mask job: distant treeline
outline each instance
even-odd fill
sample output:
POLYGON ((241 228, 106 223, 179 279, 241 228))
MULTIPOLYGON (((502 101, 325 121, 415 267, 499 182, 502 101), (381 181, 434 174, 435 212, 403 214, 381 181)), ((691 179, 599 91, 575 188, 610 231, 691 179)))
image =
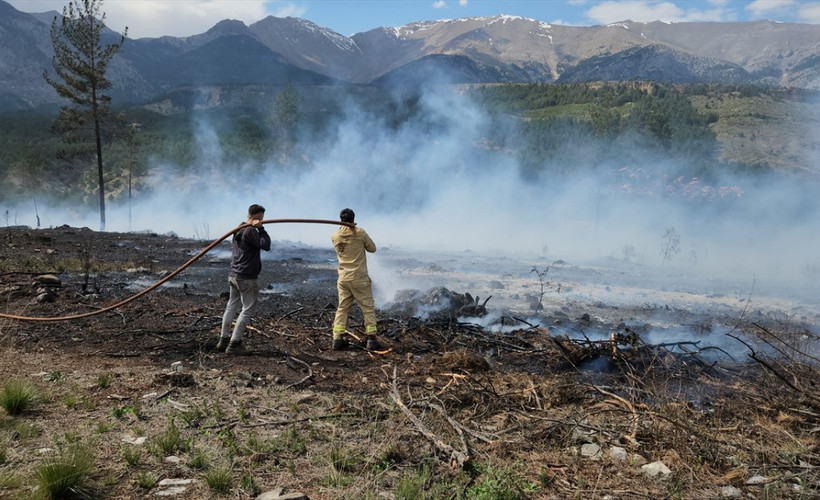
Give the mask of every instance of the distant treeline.
POLYGON ((504 144, 517 151, 524 175, 571 175, 573 171, 645 164, 649 161, 676 164, 681 175, 707 178, 724 168, 748 170, 749 165, 725 165, 717 162, 719 142, 709 126, 720 118, 716 112, 700 112, 692 105, 691 96, 719 93, 748 97, 767 91, 759 87, 747 86, 732 87, 704 85, 665 85, 643 82, 618 83, 577 83, 560 85, 542 84, 516 84, 482 87, 475 91, 477 100, 501 121, 513 122, 515 126, 499 128, 492 141, 504 144))
MULTIPOLYGON (((568 176, 580 171, 617 168, 650 162, 676 162, 682 174, 707 178, 719 169, 749 170, 760 166, 722 164, 717 160, 719 145, 710 125, 720 118, 715 112, 700 112, 692 105, 691 96, 719 93, 749 96, 770 91, 750 86, 732 87, 668 85, 640 82, 619 83, 553 84, 511 84, 479 86, 462 89, 490 117, 475 146, 513 156, 525 177, 568 176)), ((140 190, 150 167, 183 172, 204 168, 248 168, 262 170, 274 168, 310 168, 316 144, 332 143, 353 102, 362 113, 379 117, 378 125, 396 129, 426 123, 420 94, 407 91, 399 97, 381 87, 296 87, 301 97, 298 117, 293 117, 297 130, 285 130, 278 122, 272 105, 278 93, 234 89, 231 103, 210 109, 196 109, 194 97, 168 99, 173 108, 157 112, 161 107, 132 106, 115 109, 118 119, 109 124, 106 146, 106 192, 111 199, 123 198, 130 189, 140 190)), ((29 199, 32 193, 57 198, 86 199, 93 205, 96 183, 93 157, 82 153, 82 145, 68 145, 52 131, 53 115, 20 112, 0 116, 0 200, 29 199)))

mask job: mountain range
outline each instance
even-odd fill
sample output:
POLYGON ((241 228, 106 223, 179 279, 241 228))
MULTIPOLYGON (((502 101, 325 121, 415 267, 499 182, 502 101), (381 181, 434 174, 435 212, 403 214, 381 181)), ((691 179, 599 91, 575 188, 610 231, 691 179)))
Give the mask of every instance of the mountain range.
MULTIPOLYGON (((250 25, 234 20, 222 20, 206 32, 195 36, 127 39, 121 52, 112 60, 107 75, 114 85, 111 94, 116 102, 151 103, 179 88, 268 85, 374 85, 417 84, 426 82, 453 83, 563 82, 649 80, 673 83, 750 84, 820 90, 820 25, 778 23, 763 21, 736 23, 643 23, 627 21, 604 26, 576 27, 550 24, 532 19, 502 15, 498 16, 417 22, 395 28, 381 27, 347 37, 303 19, 268 17, 250 25)), ((0 0, 0 110, 18 110, 52 107, 62 102, 43 78, 43 72, 52 70, 51 24, 58 12, 33 14, 21 12, 0 0)), ((116 43, 118 34, 108 30, 103 36, 116 43)))

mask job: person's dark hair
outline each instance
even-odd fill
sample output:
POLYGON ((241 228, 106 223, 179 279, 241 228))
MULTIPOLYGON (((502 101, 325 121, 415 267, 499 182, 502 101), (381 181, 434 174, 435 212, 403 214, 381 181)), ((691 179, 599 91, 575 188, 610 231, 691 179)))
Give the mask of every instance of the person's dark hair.
POLYGON ((353 223, 355 218, 355 214, 354 211, 348 208, 344 208, 340 213, 340 220, 343 222, 349 223, 353 223))
POLYGON ((258 214, 263 213, 266 211, 264 207, 260 205, 256 204, 251 204, 248 210, 248 215, 253 216, 258 214))

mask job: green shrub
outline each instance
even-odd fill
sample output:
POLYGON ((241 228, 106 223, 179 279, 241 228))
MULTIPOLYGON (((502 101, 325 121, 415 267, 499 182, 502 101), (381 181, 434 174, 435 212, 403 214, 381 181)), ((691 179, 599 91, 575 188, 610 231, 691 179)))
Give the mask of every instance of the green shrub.
POLYGON ((112 376, 109 374, 100 374, 97 379, 97 383, 98 387, 103 388, 108 388, 110 385, 112 380, 112 376))
POLYGON ((173 421, 170 421, 168 427, 163 434, 156 438, 155 441, 160 450, 166 453, 170 453, 177 449, 180 444, 180 439, 181 435, 179 430, 175 425, 173 421))
POLYGON ((231 487, 233 483, 233 473, 230 466, 223 466, 218 468, 212 469, 205 473, 205 480, 207 485, 214 491, 220 493, 227 492, 231 487))
POLYGON ((140 462, 142 454, 140 449, 133 446, 125 446, 121 448, 121 453, 124 459, 129 466, 136 466, 140 462))
POLYGON ((206 455, 203 451, 195 449, 192 453, 190 460, 188 465, 193 469, 202 470, 208 467, 208 459, 206 455))
POLYGON ((0 404, 6 411, 10 415, 17 416, 22 414, 32 407, 37 398, 37 390, 31 385, 23 382, 15 381, 11 381, 6 383, 0 395, 0 404))
POLYGON ((93 469, 94 464, 92 455, 86 448, 79 446, 73 446, 62 451, 58 457, 46 459, 35 471, 36 480, 39 486, 38 495, 47 499, 80 497, 85 498, 90 496, 91 492, 88 483, 89 476, 93 469))
POLYGON ((467 489, 466 496, 472 500, 522 500, 526 498, 525 491, 530 491, 538 487, 530 483, 518 473, 515 471, 517 467, 513 465, 506 467, 491 466, 484 467, 481 475, 473 486, 467 489))
POLYGON ((157 476, 149 472, 141 472, 137 477, 136 482, 139 487, 147 490, 153 488, 157 484, 158 480, 157 476))

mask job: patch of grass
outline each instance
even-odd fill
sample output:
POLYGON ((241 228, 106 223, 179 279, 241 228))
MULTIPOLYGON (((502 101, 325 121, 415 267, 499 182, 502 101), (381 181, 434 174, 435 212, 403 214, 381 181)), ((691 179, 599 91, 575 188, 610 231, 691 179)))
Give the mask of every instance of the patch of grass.
POLYGON ((320 482, 325 486, 333 488, 343 488, 349 485, 353 482, 353 476, 339 472, 334 470, 328 477, 322 479, 320 482))
POLYGON ((102 374, 97 377, 97 383, 98 387, 102 388, 106 388, 110 387, 113 378, 111 374, 102 374))
POLYGON ((78 432, 74 431, 67 431, 64 435, 64 439, 66 443, 73 444, 78 443, 80 440, 80 436, 78 432))
POLYGON ((120 451, 123 458, 129 466, 134 466, 138 465, 142 457, 142 453, 140 449, 133 446, 125 446, 121 447, 120 451))
POLYGON ((349 450, 334 445, 330 451, 330 462, 332 467, 336 472, 343 473, 348 473, 353 471, 358 461, 350 452, 349 450))
POLYGON ((208 470, 204 476, 206 483, 211 490, 218 493, 224 493, 228 491, 233 484, 233 472, 231 466, 225 465, 220 467, 208 470))
POLYGON ((143 416, 139 402, 135 401, 134 403, 120 406, 116 404, 112 410, 112 415, 116 418, 121 418, 129 414, 131 414, 138 419, 142 419, 143 416))
POLYGON ((250 496, 254 497, 258 496, 261 492, 261 488, 257 485, 255 480, 252 475, 246 473, 241 476, 239 485, 241 489, 248 493, 250 496))
POLYGON ((14 437, 21 441, 40 436, 42 433, 42 428, 36 424, 24 422, 13 422, 10 428, 14 437))
POLYGON ((35 387, 27 383, 18 381, 10 381, 5 384, 0 395, 0 404, 10 416, 18 416, 23 414, 33 406, 37 399, 38 393, 35 387))
POLYGON ((207 455, 202 450, 194 449, 188 464, 192 468, 198 470, 203 470, 207 468, 209 463, 207 455))
POLYGON ((2 470, 4 471, 0 471, 0 489, 12 489, 21 487, 23 483, 23 478, 11 471, 2 470))
POLYGON ((157 484, 158 480, 157 476, 149 472, 142 472, 137 475, 136 484, 141 488, 147 490, 151 489, 157 484))
POLYGON ((249 461, 254 464, 263 462, 273 457, 281 448, 281 444, 278 439, 266 440, 261 440, 256 434, 252 434, 247 439, 243 448, 243 453, 249 457, 249 461))
POLYGON ((472 487, 467 489, 466 496, 472 500, 521 500, 527 498, 526 493, 537 489, 538 485, 529 482, 516 471, 521 468, 515 464, 504 467, 491 466, 481 467, 481 475, 472 487))
POLYGON ((59 383, 65 381, 67 377, 64 373, 59 370, 51 370, 43 377, 44 381, 53 382, 59 383))
POLYGON ((65 404, 68 409, 76 409, 79 404, 79 397, 74 394, 67 394, 62 398, 62 402, 65 404))
POLYGON ((220 404, 219 401, 214 401, 212 408, 212 415, 215 421, 218 423, 224 419, 224 413, 220 404))
POLYGON ((396 500, 411 500, 423 498, 423 492, 426 491, 426 486, 431 477, 431 471, 430 467, 425 465, 419 470, 414 471, 408 475, 404 475, 397 481, 394 493, 396 500))
POLYGON ((390 443, 384 450, 375 457, 370 467, 377 472, 387 470, 402 462, 404 460, 404 456, 401 450, 394 444, 390 443))
POLYGON ((97 425, 97 431, 99 434, 103 434, 107 433, 111 431, 112 427, 110 424, 103 422, 99 422, 97 425))
POLYGON ((250 413, 248 409, 246 407, 244 402, 241 402, 238 408, 238 415, 241 422, 246 423, 250 417, 250 413))
POLYGON ((35 478, 39 487, 37 495, 45 499, 66 498, 78 497, 87 498, 91 496, 91 490, 89 484, 89 478, 94 466, 93 456, 87 448, 79 446, 73 446, 62 451, 58 457, 46 459, 35 471, 35 478))
POLYGON ((180 443, 181 434, 179 430, 172 419, 165 431, 154 440, 156 445, 163 453, 170 453, 174 451, 179 447, 180 443))
POLYGON ((202 420, 206 417, 206 413, 197 405, 193 405, 190 409, 184 411, 179 414, 180 419, 186 426, 191 428, 198 427, 201 420, 202 420))
POLYGON ((304 454, 307 451, 306 438, 299 433, 297 429, 291 427, 285 436, 285 443, 287 450, 298 455, 304 454))

